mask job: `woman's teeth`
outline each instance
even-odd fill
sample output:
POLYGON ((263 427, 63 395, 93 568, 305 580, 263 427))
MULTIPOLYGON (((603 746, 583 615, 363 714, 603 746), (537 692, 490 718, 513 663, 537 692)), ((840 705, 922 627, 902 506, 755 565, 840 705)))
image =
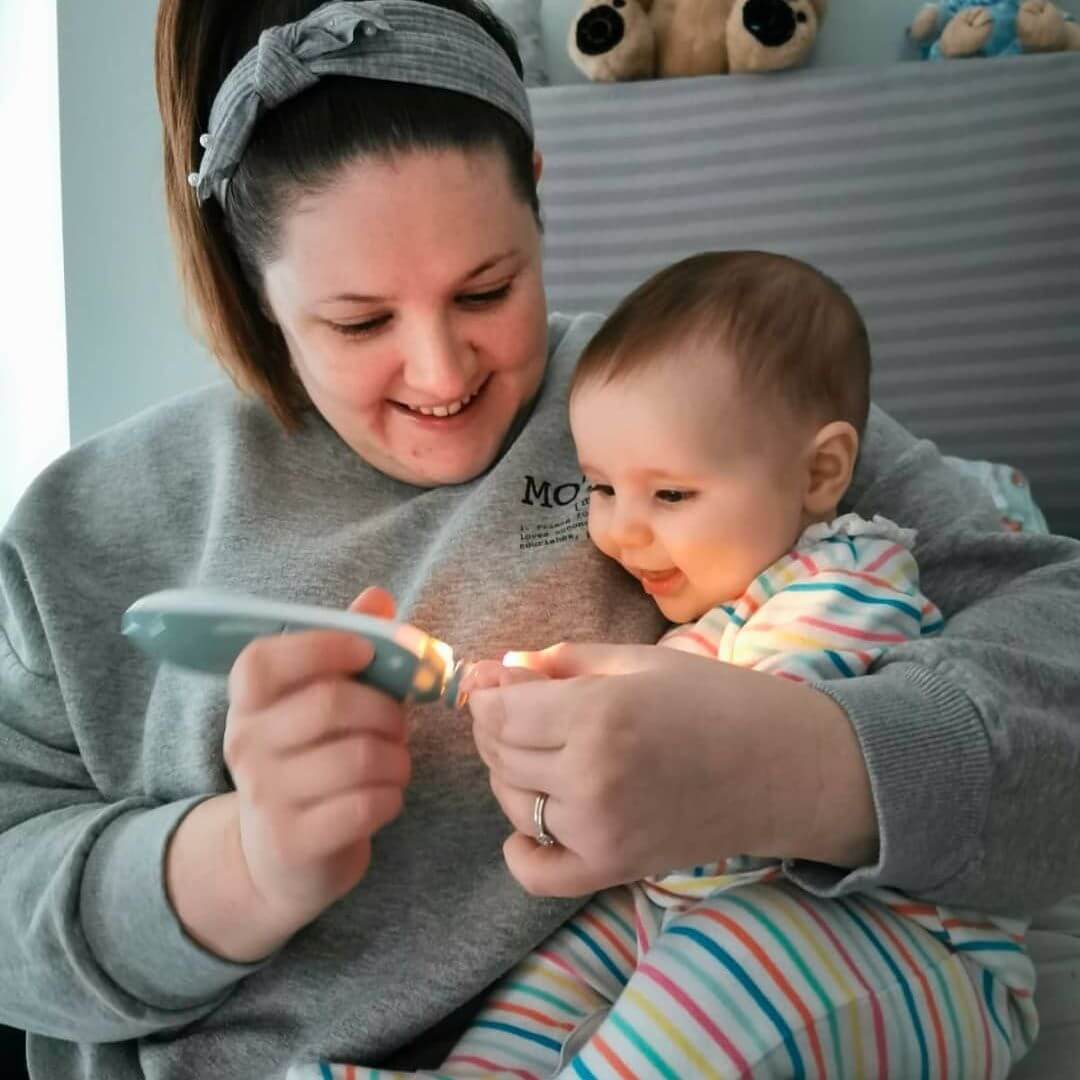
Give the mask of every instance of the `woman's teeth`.
POLYGON ((409 410, 426 416, 445 417, 457 414, 477 396, 477 392, 446 405, 434 406, 407 406, 409 410))

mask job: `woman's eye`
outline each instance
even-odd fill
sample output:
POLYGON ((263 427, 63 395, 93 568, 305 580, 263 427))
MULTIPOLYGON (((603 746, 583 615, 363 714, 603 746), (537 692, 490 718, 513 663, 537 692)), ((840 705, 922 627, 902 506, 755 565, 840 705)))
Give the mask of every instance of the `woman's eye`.
MULTIPOLYGON (((372 319, 355 323, 332 323, 333 328, 339 333, 348 337, 363 337, 374 333, 390 322, 392 316, 388 314, 372 319)), ((478 293, 466 294, 457 297, 457 302, 468 307, 482 307, 497 303, 507 297, 510 292, 512 283, 508 282, 498 288, 478 293)))
POLYGON ((363 322, 346 324, 336 323, 332 324, 336 331, 348 337, 359 337, 373 333, 388 323, 391 317, 387 315, 363 322))
POLYGON ((614 491, 613 486, 606 484, 599 484, 593 483, 588 486, 588 490, 589 494, 597 494, 605 496, 614 496, 614 491))
POLYGON ((679 503, 692 497, 692 492, 667 489, 668 490, 661 490, 656 492, 656 497, 661 501, 669 503, 679 503))
POLYGON ((469 306, 482 306, 495 303, 505 298, 510 293, 511 283, 508 282, 498 288, 480 293, 464 294, 458 297, 458 302, 469 306))

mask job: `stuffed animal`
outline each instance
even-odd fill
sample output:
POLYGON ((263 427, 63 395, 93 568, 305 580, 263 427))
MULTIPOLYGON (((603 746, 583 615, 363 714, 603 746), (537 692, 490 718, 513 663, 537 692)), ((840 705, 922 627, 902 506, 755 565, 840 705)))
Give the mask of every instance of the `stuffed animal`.
POLYGON ((909 30, 910 38, 919 45, 925 59, 936 60, 979 56, 990 57, 1080 49, 1080 24, 1047 0, 994 0, 977 3, 970 0, 941 0, 937 3, 927 3, 919 11, 909 30))
POLYGON ((774 71, 798 66, 807 60, 826 12, 827 0, 584 0, 584 6, 569 28, 568 53, 575 64, 590 80, 607 82, 713 74, 774 71))

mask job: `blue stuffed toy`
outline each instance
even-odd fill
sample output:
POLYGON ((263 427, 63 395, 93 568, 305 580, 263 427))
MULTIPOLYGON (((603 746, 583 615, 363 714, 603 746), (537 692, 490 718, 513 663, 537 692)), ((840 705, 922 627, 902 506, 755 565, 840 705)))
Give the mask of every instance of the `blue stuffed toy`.
POLYGON ((1051 52, 1080 48, 1080 26, 1048 0, 940 0, 922 6, 909 30, 910 37, 919 46, 924 59, 937 60, 976 56, 995 57, 1037 52, 1051 52))

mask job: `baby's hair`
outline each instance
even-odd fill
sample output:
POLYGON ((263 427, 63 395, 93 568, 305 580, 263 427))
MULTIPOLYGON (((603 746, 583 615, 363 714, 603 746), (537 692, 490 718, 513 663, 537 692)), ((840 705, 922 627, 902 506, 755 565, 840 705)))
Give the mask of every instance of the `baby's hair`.
POLYGON ((586 347, 571 381, 571 396, 585 383, 606 382, 663 364, 674 364, 682 349, 696 362, 714 350, 724 350, 736 362, 740 387, 756 400, 781 400, 799 416, 810 414, 822 422, 845 420, 862 436, 869 407, 870 347, 866 326, 848 294, 832 279, 798 259, 757 251, 704 252, 677 262, 654 275, 626 297, 608 317, 586 347))

